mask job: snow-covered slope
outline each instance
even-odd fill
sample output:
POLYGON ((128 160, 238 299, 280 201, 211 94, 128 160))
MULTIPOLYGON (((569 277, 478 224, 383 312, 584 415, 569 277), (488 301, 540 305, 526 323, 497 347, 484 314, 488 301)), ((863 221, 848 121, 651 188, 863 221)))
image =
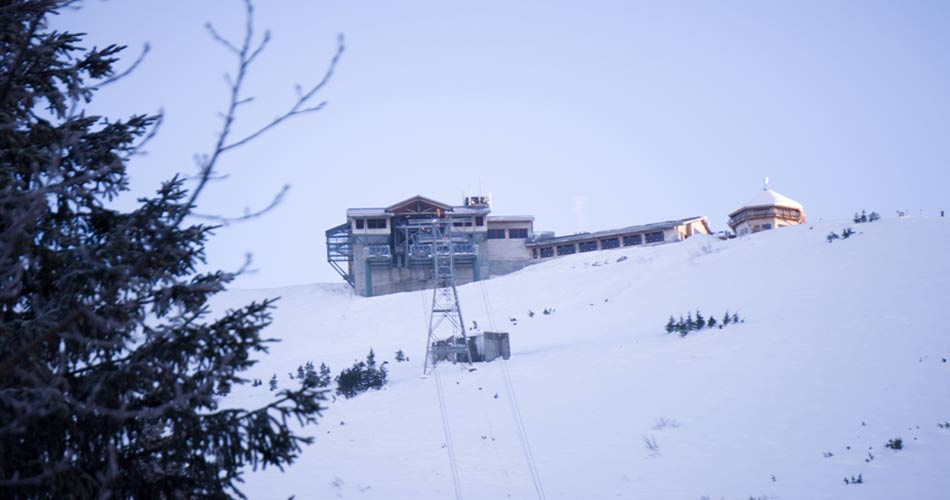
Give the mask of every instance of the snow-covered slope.
MULTIPOLYGON (((828 244, 824 235, 852 224, 844 222, 790 227, 728 241, 696 237, 683 243, 573 255, 459 289, 466 322, 511 333, 512 356, 507 365, 547 499, 750 499, 950 499, 950 431, 936 424, 950 421, 950 327, 946 317, 950 284, 950 225, 944 220, 904 219, 855 225, 860 234, 828 244), (746 323, 679 337, 663 330, 670 315, 684 315, 699 308, 704 314, 737 311, 746 323), (900 436, 905 448, 895 452, 882 445, 900 436), (862 474, 864 484, 846 485, 843 478, 862 474), (650 452, 643 438, 653 439, 659 449, 650 452), (495 318, 486 313, 486 296, 495 318)), ((373 348, 391 369, 388 388, 332 403, 318 426, 307 429, 317 440, 285 473, 272 469, 247 476, 246 493, 252 498, 454 499, 454 494, 434 377, 421 378, 429 291, 369 298, 355 297, 343 286, 317 285, 271 290, 229 292, 217 305, 235 306, 259 297, 282 296, 269 335, 282 339, 250 374, 266 381, 276 372, 282 384, 292 383, 286 374, 307 361, 328 362, 336 373, 373 348), (391 361, 397 348, 411 356, 409 364, 391 361)), ((505 388, 503 366, 497 361, 468 372, 446 363, 439 367, 464 499, 537 498, 505 388)), ((260 404, 272 397, 266 385, 232 395, 235 404, 260 404)))

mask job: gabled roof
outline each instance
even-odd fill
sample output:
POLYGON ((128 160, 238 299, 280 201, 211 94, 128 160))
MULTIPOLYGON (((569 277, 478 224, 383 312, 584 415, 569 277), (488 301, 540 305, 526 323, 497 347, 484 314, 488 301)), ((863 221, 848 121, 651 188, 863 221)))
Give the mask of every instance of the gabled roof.
POLYGON ((798 202, 769 189, 764 189, 740 208, 730 213, 730 217, 747 208, 764 207, 769 207, 773 206, 803 210, 802 205, 798 202))
POLYGON ((386 211, 395 214, 434 214, 438 211, 446 212, 453 210, 452 206, 419 195, 412 197, 397 203, 386 208, 386 211))

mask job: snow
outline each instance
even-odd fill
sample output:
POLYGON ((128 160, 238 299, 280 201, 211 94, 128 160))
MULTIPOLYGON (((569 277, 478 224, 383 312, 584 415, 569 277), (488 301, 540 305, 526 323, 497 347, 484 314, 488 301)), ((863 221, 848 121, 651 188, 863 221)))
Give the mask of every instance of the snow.
POLYGON ((769 189, 764 189, 743 205, 743 208, 747 208, 765 206, 777 206, 802 210, 803 208, 800 203, 769 189))
MULTIPOLYGON (((510 331, 512 356, 507 365, 547 499, 651 498, 656 499, 945 499, 950 488, 950 431, 936 425, 950 420, 950 358, 950 336, 943 318, 950 284, 950 226, 944 219, 902 219, 855 225, 857 235, 828 244, 824 235, 850 224, 846 221, 788 227, 727 241, 699 235, 681 243, 593 252, 555 259, 506 276, 459 287, 464 317, 486 329, 510 331), (693 314, 698 307, 704 315, 737 312, 746 322, 679 338, 662 330, 670 315, 693 314), (904 440, 904 450, 892 451, 883 445, 896 436, 904 440), (860 474, 865 484, 845 485, 843 479, 860 474), (656 440, 656 453, 645 448, 644 437, 656 440)), ((250 498, 448 499, 454 496, 434 377, 421 378, 430 291, 366 298, 355 296, 343 285, 315 285, 269 290, 228 292, 216 305, 232 308, 255 298, 282 296, 268 335, 282 339, 249 375, 266 381, 276 372, 282 386, 291 382, 286 374, 307 361, 329 363, 335 374, 374 347, 379 361, 389 360, 390 382, 386 389, 331 403, 319 424, 304 431, 317 439, 285 472, 272 468, 249 475, 244 489, 250 498), (392 361, 397 348, 411 357, 407 364, 392 361)), ((439 366, 464 499, 537 498, 506 391, 502 363, 496 360, 469 372, 447 363, 439 366)), ((236 391, 229 404, 261 405, 272 396, 265 385, 236 391)))

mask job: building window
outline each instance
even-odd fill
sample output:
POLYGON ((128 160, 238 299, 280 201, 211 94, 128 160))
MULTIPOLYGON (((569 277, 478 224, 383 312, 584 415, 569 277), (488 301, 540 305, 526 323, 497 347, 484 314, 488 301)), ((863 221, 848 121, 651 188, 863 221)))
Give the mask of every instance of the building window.
POLYGON ((551 247, 540 248, 540 257, 543 258, 553 257, 554 255, 554 249, 555 248, 551 247))
POLYGON ((625 236, 623 238, 623 246, 629 246, 640 245, 642 242, 642 235, 638 234, 637 235, 625 236))
POLYGON ((607 249, 618 248, 620 244, 618 238, 611 238, 607 239, 601 240, 601 249, 607 249))
POLYGON ((453 221, 453 227, 471 227, 472 225, 472 221, 470 220, 460 220, 458 221, 453 221))
POLYGON ((557 246, 557 255, 567 255, 576 253, 576 248, 574 244, 570 244, 566 245, 561 245, 557 246))
POLYGON ((487 229, 487 239, 505 239, 505 229, 487 229))
POLYGON ((762 229, 764 230, 768 230, 772 229, 772 224, 763 224, 762 229))
POLYGON ((366 219, 367 229, 386 229, 387 225, 386 219, 366 219))
POLYGON ((527 228, 512 228, 508 230, 508 235, 510 239, 527 239, 527 228))
POLYGON ((364 219, 356 219, 356 229, 364 229, 365 224, 364 223, 364 219))
POLYGON ((664 234, 661 230, 656 232, 646 233, 645 237, 646 243, 653 243, 660 242, 664 241, 664 234))
POLYGON ((532 249, 532 258, 537 259, 538 257, 538 250, 535 248, 536 249, 532 249))
POLYGON ((598 245, 597 241, 587 241, 585 242, 580 242, 578 246, 580 252, 587 252, 594 251, 598 250, 598 245))
POLYGON ((482 217, 476 217, 475 220, 475 225, 478 226, 483 226, 484 224, 484 218, 482 217))

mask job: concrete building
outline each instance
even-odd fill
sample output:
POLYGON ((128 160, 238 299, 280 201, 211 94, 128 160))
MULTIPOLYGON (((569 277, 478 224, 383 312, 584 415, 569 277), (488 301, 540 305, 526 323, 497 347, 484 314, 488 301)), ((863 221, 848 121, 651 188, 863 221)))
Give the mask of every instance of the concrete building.
POLYGON ((729 224, 730 228, 739 236, 791 225, 801 224, 805 222, 805 213, 801 204, 768 188, 766 183, 765 187, 754 197, 738 209, 729 214, 730 219, 729 224))
POLYGON ((704 216, 625 228, 616 230, 557 237, 552 233, 535 234, 533 216, 492 216, 488 197, 467 196, 461 206, 453 206, 421 196, 415 196, 387 207, 347 209, 346 222, 326 231, 328 262, 360 295, 369 296, 424 289, 431 285, 435 259, 451 244, 457 283, 462 284, 494 276, 510 273, 547 258, 587 251, 680 241, 695 234, 710 234, 709 226, 704 216), (433 223, 449 230, 450 234, 437 239, 433 237, 433 223))
POLYGON ((546 259, 571 254, 633 246, 666 243, 680 241, 697 234, 711 234, 708 222, 705 217, 693 217, 689 218, 591 233, 582 233, 560 237, 540 236, 526 245, 530 250, 532 259, 546 259))
POLYGON ((451 242, 454 247, 454 261, 459 285, 494 275, 510 273, 532 263, 525 242, 533 238, 533 216, 490 216, 490 206, 487 197, 466 197, 462 206, 453 206, 421 196, 415 196, 387 207, 348 209, 346 223, 326 231, 328 261, 360 295, 369 296, 428 288, 433 272, 434 245, 438 244, 427 232, 425 225, 434 220, 451 220, 451 242))

